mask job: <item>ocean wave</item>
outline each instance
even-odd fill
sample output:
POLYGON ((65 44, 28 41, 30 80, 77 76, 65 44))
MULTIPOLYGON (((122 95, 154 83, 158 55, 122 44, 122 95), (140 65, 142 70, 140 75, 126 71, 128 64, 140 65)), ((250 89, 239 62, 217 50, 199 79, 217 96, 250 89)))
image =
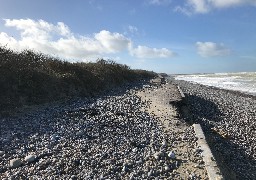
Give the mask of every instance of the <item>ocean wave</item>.
POLYGON ((204 85, 211 86, 224 89, 237 91, 242 92, 247 94, 256 95, 256 72, 241 72, 239 73, 223 73, 207 74, 203 74, 183 75, 179 75, 174 78, 177 80, 183 80, 204 85))

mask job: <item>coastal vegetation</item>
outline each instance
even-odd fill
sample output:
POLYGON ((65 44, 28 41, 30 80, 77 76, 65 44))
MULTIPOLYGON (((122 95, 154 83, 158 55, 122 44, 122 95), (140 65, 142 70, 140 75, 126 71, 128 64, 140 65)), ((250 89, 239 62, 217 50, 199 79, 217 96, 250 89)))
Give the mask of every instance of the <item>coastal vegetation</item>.
POLYGON ((19 107, 49 102, 76 97, 84 97, 93 96, 101 93, 106 90, 122 85, 122 84, 134 82, 143 79, 148 79, 156 76, 156 73, 144 70, 134 70, 126 65, 120 64, 110 60, 99 59, 95 62, 91 62, 87 63, 79 62, 72 63, 59 58, 29 50, 25 50, 21 52, 14 51, 5 47, 0 47, 0 109, 2 111, 19 107))

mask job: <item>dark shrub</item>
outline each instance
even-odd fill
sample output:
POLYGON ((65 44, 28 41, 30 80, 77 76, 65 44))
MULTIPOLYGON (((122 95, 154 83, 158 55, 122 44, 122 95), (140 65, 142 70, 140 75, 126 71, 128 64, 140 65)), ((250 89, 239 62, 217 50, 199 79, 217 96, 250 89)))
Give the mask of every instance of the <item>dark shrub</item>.
POLYGON ((91 95, 124 83, 136 81, 140 79, 151 78, 155 76, 155 73, 143 70, 131 70, 128 66, 117 63, 113 61, 107 61, 103 59, 96 60, 96 63, 70 63, 51 56, 29 50, 26 50, 19 53, 4 47, 0 47, 0 106, 1 110, 41 103, 58 100, 66 98, 91 95))

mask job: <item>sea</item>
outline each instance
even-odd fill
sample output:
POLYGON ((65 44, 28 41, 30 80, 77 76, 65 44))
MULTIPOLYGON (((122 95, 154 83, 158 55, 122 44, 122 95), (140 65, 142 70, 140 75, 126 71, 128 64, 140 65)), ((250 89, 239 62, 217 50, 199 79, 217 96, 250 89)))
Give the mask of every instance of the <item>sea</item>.
POLYGON ((176 75, 173 77, 177 80, 183 80, 188 81, 194 83, 198 83, 204 85, 211 86, 223 89, 238 91, 243 93, 252 95, 256 96, 256 72, 240 72, 236 73, 224 73, 204 74, 200 74, 180 75, 176 75))

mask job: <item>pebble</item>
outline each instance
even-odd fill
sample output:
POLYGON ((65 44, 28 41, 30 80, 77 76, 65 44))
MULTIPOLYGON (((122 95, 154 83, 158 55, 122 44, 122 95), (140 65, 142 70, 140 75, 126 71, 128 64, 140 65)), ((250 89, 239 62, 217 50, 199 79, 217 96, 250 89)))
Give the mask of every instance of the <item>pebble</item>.
POLYGON ((166 164, 164 168, 165 170, 166 171, 170 171, 170 167, 167 165, 166 164))
POLYGON ((167 146, 167 141, 164 140, 162 143, 162 144, 164 147, 167 146))
POLYGON ((196 168, 200 168, 201 166, 198 164, 197 163, 194 167, 196 168))
POLYGON ((134 152, 137 152, 138 149, 137 148, 133 148, 132 151, 132 152, 136 153, 134 152))
POLYGON ((168 157, 171 159, 175 159, 176 157, 175 153, 172 151, 171 151, 168 153, 168 157))
POLYGON ((4 151, 0 151, 0 156, 4 155, 6 153, 4 151))
POLYGON ((19 159, 11 159, 10 162, 10 167, 15 168, 20 167, 22 165, 22 161, 19 159))
POLYGON ((85 133, 83 131, 79 131, 75 134, 78 136, 81 136, 85 133))
POLYGON ((72 175, 71 178, 71 180, 73 180, 77 179, 77 176, 76 175, 72 175))
POLYGON ((153 176, 154 171, 153 170, 152 168, 148 173, 148 177, 153 176))
POLYGON ((34 155, 29 155, 25 157, 25 161, 29 163, 30 163, 36 160, 36 156, 34 155))
POLYGON ((193 180, 196 179, 196 175, 193 173, 189 175, 189 179, 193 180))
POLYGON ((122 169, 123 172, 127 172, 128 170, 127 166, 125 164, 122 169))
POLYGON ((143 164, 143 160, 140 159, 139 161, 136 161, 136 164, 143 164))
POLYGON ((157 160, 161 160, 159 159, 164 156, 164 153, 162 152, 157 152, 154 154, 154 158, 157 160))
POLYGON ((195 153, 198 153, 202 151, 200 148, 197 148, 193 150, 195 153))
POLYGON ((59 136, 57 134, 53 134, 51 137, 51 141, 55 141, 59 140, 59 136))
POLYGON ((132 172, 129 178, 129 180, 133 180, 134 178, 134 174, 132 172))

